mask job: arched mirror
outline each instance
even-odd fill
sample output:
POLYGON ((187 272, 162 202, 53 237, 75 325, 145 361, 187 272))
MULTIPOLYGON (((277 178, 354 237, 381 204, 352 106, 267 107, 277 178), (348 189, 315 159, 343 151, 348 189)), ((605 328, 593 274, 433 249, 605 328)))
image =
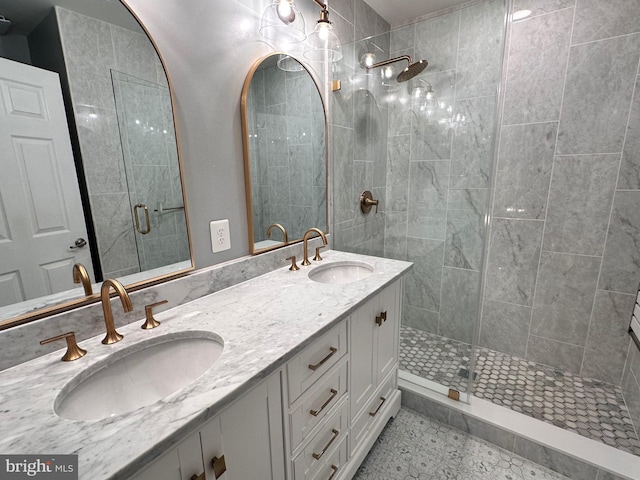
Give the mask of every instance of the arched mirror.
POLYGON ((86 0, 32 0, 0 3, 0 14, 12 23, 0 38, 0 226, 0 329, 97 299, 97 294, 87 296, 81 285, 74 283, 73 265, 82 263, 93 286, 107 278, 116 278, 132 289, 192 269, 186 212, 169 83, 161 61, 150 39, 130 11, 120 1, 86 0))
POLYGON ((311 227, 316 227, 328 233, 327 196, 327 125, 324 105, 318 87, 309 71, 293 57, 278 52, 264 57, 254 64, 246 79, 241 98, 244 145, 245 177, 248 212, 249 245, 253 254, 261 253, 301 240, 305 231, 311 227))

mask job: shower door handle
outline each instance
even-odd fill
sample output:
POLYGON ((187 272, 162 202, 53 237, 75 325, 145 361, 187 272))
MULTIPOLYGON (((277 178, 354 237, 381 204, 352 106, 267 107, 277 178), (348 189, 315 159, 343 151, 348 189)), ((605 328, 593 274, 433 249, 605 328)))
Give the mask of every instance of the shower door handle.
POLYGON ((145 204, 141 203, 134 206, 135 227, 138 232, 142 234, 148 234, 151 230, 150 220, 148 207, 145 204), (145 220, 146 226, 143 230, 140 225, 139 213, 138 212, 139 209, 143 209, 145 214, 145 220))

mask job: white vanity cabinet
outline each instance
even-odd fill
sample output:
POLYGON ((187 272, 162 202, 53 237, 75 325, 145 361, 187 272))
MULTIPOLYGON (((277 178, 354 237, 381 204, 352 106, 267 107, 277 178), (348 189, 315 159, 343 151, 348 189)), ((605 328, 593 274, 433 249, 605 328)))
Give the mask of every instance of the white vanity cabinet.
POLYGON ((134 478, 138 480, 246 480, 250 479, 283 480, 285 476, 281 389, 280 372, 278 371, 238 399, 218 416, 203 425, 198 431, 182 441, 179 445, 162 456, 134 478))
POLYGON ((350 431, 350 451, 355 460, 360 463, 389 417, 395 415, 399 409, 400 395, 397 385, 399 330, 401 314, 402 280, 398 280, 370 299, 351 316, 349 333, 350 343, 350 410, 351 414, 350 431))
POLYGON ((387 422, 400 409, 400 394, 397 384, 399 336, 403 279, 399 279, 370 298, 349 316, 311 343, 279 370, 250 391, 137 476, 136 480, 322 480, 350 480, 387 422), (223 456, 227 472, 217 475, 211 462, 216 461, 219 466, 223 456))
POLYGON ((351 478, 390 417, 396 414, 400 406, 400 393, 397 387, 400 312, 401 306, 402 280, 397 280, 367 301, 341 323, 315 342, 287 364, 288 404, 285 429, 290 480, 346 480, 351 478))

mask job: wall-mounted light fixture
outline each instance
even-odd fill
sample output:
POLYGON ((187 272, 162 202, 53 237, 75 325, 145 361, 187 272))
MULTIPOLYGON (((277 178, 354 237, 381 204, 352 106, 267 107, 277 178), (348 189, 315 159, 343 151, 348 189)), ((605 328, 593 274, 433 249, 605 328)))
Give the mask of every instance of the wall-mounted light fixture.
POLYGON ((308 36, 303 55, 308 59, 312 61, 321 61, 326 58, 329 62, 334 62, 339 61, 342 57, 341 44, 340 40, 334 31, 332 24, 329 20, 329 12, 326 5, 318 0, 313 1, 321 7, 320 18, 317 22, 313 32, 308 36))
POLYGON ((303 52, 304 57, 311 61, 322 61, 326 59, 330 62, 336 62, 342 58, 341 47, 341 42, 333 30, 333 26, 329 20, 329 13, 327 5, 317 0, 312 0, 321 7, 320 18, 317 22, 313 32, 307 37, 305 33, 305 23, 301 12, 295 5, 293 0, 273 0, 273 3, 268 6, 263 13, 260 24, 259 32, 265 38, 271 41, 293 43, 301 42, 306 39, 306 43, 303 52))
POLYGON ((291 43, 296 43, 305 40, 306 36, 304 19, 301 12, 295 5, 293 0, 274 0, 272 4, 267 7, 262 14, 259 31, 262 36, 271 41, 281 41, 291 43))

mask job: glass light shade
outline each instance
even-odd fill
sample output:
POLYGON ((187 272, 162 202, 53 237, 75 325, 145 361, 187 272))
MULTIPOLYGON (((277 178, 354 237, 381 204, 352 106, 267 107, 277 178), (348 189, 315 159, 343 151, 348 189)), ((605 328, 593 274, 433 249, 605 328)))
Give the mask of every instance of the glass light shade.
POLYGON ((314 30, 308 37, 303 54, 305 58, 311 61, 322 61, 326 59, 330 62, 337 62, 342 58, 341 43, 334 31, 332 25, 327 21, 321 20, 318 21, 314 30))
POLYGON ((306 38, 304 17, 301 12, 295 5, 292 0, 274 0, 272 4, 267 7, 263 13, 260 24, 259 33, 266 39, 273 42, 281 42, 294 43, 301 42, 306 38))
POLYGON ((287 55, 281 55, 277 63, 278 69, 289 72, 296 72, 303 71, 304 67, 296 60, 294 58, 287 55))

